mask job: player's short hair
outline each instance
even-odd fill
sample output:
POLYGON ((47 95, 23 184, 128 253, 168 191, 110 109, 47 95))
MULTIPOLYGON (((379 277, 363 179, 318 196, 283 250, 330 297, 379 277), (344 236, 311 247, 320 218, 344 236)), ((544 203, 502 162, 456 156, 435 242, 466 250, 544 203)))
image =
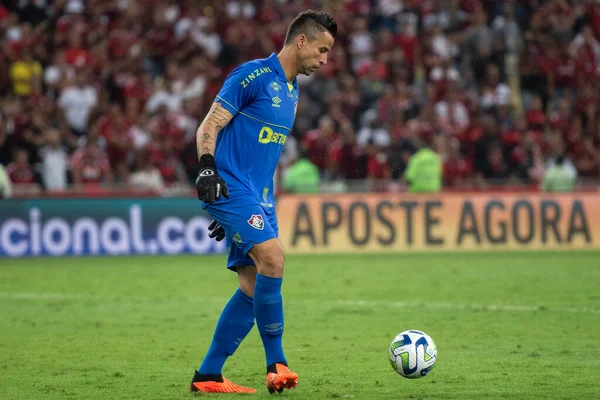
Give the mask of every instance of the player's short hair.
POLYGON ((331 15, 323 11, 319 11, 307 10, 297 15, 288 28, 286 35, 285 42, 286 45, 292 42, 292 40, 300 34, 305 34, 309 41, 315 38, 318 32, 323 32, 328 31, 335 39, 337 32, 337 24, 331 15))

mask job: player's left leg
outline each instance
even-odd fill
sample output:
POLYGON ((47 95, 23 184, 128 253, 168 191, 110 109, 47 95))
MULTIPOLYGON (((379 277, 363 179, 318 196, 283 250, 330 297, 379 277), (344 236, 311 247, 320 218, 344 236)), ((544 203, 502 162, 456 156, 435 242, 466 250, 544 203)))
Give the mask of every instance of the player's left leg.
POLYGON ((245 290, 255 278, 253 275, 248 273, 254 271, 255 267, 238 267, 238 277, 240 281, 240 286, 234 293, 224 308, 218 320, 210 347, 197 373, 203 375, 207 380, 220 380, 207 378, 220 378, 223 366, 228 357, 233 355, 243 340, 251 330, 254 325, 254 311, 253 298, 247 294, 245 290))
POLYGON ((223 365, 229 356, 232 356, 254 325, 254 317, 253 294, 256 275, 256 268, 252 265, 253 261, 245 255, 236 247, 232 247, 229 252, 228 267, 237 272, 240 286, 233 295, 222 312, 217 324, 210 347, 200 367, 195 373, 190 386, 191 391, 213 392, 220 393, 254 393, 255 389, 234 384, 223 377, 222 372, 223 365))
POLYGON ((256 283, 254 293, 254 305, 257 325, 264 346, 267 363, 267 375, 266 384, 270 393, 278 392, 295 387, 298 383, 298 375, 289 370, 283 350, 282 339, 284 328, 284 316, 281 289, 283 276, 284 258, 283 251, 277 239, 273 238, 254 245, 248 253, 255 263, 257 270, 256 283))

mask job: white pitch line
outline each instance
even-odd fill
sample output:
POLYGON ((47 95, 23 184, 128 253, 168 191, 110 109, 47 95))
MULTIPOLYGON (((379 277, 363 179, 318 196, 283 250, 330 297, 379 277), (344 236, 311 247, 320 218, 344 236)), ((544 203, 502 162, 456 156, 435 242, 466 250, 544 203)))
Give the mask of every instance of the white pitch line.
MULTIPOLYGON (((533 312, 537 311, 546 312, 596 314, 600 314, 600 309, 584 307, 554 307, 522 305, 474 304, 425 302, 381 301, 373 300, 310 300, 288 299, 284 303, 294 305, 326 305, 324 306, 378 308, 382 307, 395 308, 417 308, 459 310, 499 311, 508 312, 533 312)), ((176 297, 158 298, 146 296, 104 296, 88 294, 29 292, 0 292, 0 299, 7 299, 41 301, 70 301, 81 300, 106 301, 153 302, 162 302, 166 303, 176 301, 225 303, 229 298, 212 296, 204 297, 176 297)))
POLYGON ((567 307, 552 307, 524 305, 470 304, 449 303, 413 302, 387 301, 351 300, 343 300, 341 301, 328 301, 328 303, 334 303, 346 306, 357 306, 376 307, 385 306, 393 308, 422 308, 464 310, 499 311, 506 311, 527 312, 542 311, 559 312, 582 313, 600 314, 600 309, 567 307))

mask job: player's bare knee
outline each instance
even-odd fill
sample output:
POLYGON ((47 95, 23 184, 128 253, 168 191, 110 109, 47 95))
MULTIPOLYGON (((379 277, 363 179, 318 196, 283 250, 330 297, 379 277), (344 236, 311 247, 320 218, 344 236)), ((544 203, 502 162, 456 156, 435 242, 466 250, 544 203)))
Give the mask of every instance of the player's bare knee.
POLYGON ((283 276, 284 264, 284 254, 280 249, 279 251, 275 250, 268 253, 263 256, 259 259, 257 264, 258 272, 262 275, 279 278, 283 276))
POLYGON ((284 264, 284 255, 283 250, 279 243, 276 239, 272 239, 265 242, 255 245, 248 254, 249 254, 255 263, 259 274, 271 277, 278 278, 283 276, 284 264))

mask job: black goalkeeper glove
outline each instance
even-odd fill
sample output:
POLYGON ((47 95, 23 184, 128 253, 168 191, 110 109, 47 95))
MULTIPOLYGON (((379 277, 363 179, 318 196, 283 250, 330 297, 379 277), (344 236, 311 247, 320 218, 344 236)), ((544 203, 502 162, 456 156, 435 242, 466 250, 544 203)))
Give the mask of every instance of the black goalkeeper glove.
POLYGON ((205 154, 200 159, 200 171, 196 180, 196 187, 199 200, 209 204, 221 199, 221 195, 229 199, 229 192, 225 181, 218 175, 216 166, 213 155, 205 154))
POLYGON ((225 237, 225 231, 223 227, 214 220, 213 220, 208 227, 209 232, 208 236, 210 237, 208 238, 215 238, 217 242, 218 242, 222 241, 225 237))

